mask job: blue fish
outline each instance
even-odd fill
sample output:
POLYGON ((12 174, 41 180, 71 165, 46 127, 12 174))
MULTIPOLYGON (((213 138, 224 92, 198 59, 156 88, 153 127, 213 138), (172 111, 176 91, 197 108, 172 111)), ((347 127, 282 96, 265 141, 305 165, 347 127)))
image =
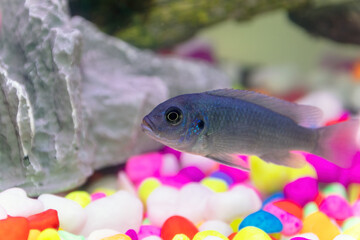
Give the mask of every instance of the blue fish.
POLYGON ((258 155, 262 160, 276 164, 293 167, 300 167, 304 165, 304 158, 293 151, 304 151, 318 155, 342 167, 346 168, 351 166, 353 157, 360 148, 356 138, 360 124, 358 119, 352 119, 345 122, 325 127, 318 127, 322 114, 321 110, 315 107, 297 104, 251 91, 228 89, 221 89, 201 93, 185 94, 170 99, 157 106, 143 119, 142 126, 143 131, 152 138, 177 150, 207 157, 227 165, 247 170, 249 169, 247 164, 236 155, 241 154, 258 155))

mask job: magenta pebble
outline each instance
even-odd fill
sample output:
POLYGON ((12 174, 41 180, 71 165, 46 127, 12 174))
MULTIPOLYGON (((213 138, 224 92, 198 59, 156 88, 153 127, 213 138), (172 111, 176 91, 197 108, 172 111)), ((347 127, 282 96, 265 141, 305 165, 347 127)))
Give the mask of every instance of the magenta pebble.
POLYGON ((165 154, 169 154, 167 153, 171 154, 175 155, 175 156, 179 161, 181 154, 182 153, 178 151, 169 147, 165 146, 164 148, 160 150, 160 153, 165 154))
POLYGON ((134 156, 128 159, 125 169, 127 175, 130 179, 132 181, 136 184, 138 184, 143 180, 146 178, 151 177, 158 177, 159 175, 159 170, 161 166, 162 162, 162 156, 161 154, 156 152, 157 153, 150 153, 134 156))
POLYGON ((309 163, 313 165, 316 170, 319 182, 327 183, 338 182, 339 178, 341 174, 341 168, 330 162, 318 156, 311 154, 305 154, 306 159, 309 163))
POLYGON ((184 185, 191 182, 191 180, 185 176, 178 174, 174 176, 163 176, 158 178, 158 179, 162 184, 178 188, 180 188, 184 185))
POLYGON ((149 225, 142 225, 140 228, 138 236, 140 240, 146 237, 154 235, 156 236, 160 236, 161 230, 161 228, 155 226, 149 225))
POLYGON ((249 173, 245 171, 231 167, 221 164, 219 165, 219 169, 222 173, 223 172, 232 178, 234 183, 237 183, 242 182, 248 179, 249 177, 249 173))
POLYGON ((205 174, 197 167, 193 166, 189 166, 180 170, 178 174, 186 177, 190 180, 194 182, 198 182, 202 180, 205 176, 205 174))
POLYGON ((300 178, 294 181, 287 184, 284 188, 284 194, 285 198, 293 201, 297 203, 302 207, 307 203, 314 200, 318 194, 318 184, 316 179, 309 177, 303 177, 305 178, 300 178))
POLYGON ((93 201, 106 197, 106 194, 102 192, 96 192, 92 194, 91 195, 91 201, 93 201))
POLYGON ((128 229, 130 230, 127 230, 125 234, 131 238, 133 240, 138 240, 138 237, 136 231, 132 229, 128 229))
POLYGON ((295 237, 293 238, 289 239, 291 240, 310 240, 308 238, 300 237, 295 237))
POLYGON ((321 203, 319 207, 320 211, 324 212, 328 216, 337 220, 344 220, 348 218, 353 215, 352 209, 345 199, 343 197, 336 195, 331 195, 327 197, 321 202, 321 203))

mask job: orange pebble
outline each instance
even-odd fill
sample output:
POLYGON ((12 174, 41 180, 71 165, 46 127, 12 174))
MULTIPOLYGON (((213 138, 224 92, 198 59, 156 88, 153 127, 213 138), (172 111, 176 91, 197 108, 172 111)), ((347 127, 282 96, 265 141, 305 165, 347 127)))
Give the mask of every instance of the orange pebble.
POLYGON ((336 236, 340 234, 340 232, 339 227, 334 224, 325 214, 319 211, 313 213, 306 217, 305 218, 303 222, 303 229, 300 231, 303 233, 313 233, 318 236, 319 239, 324 240, 333 240, 336 236))
POLYGON ((192 239, 198 231, 196 227, 192 222, 185 218, 181 216, 172 216, 165 221, 161 229, 161 233, 160 237, 164 240, 172 240, 175 235, 181 233, 192 239))
POLYGON ((118 234, 108 237, 103 238, 100 240, 131 240, 131 239, 128 235, 122 234, 118 234))
POLYGON ((322 195, 320 192, 319 192, 314 201, 314 202, 319 206, 324 199, 323 193, 322 195))
POLYGON ((0 221, 0 235, 1 239, 5 236, 6 236, 6 240, 14 240, 27 239, 29 234, 30 229, 29 228, 29 223, 27 219, 23 217, 8 217, 8 218, 1 220, 0 221))
POLYGON ((283 210, 291 214, 300 219, 304 218, 303 217, 303 211, 301 206, 294 202, 290 200, 280 200, 275 202, 272 204, 283 210))
POLYGON ((234 232, 228 236, 228 239, 231 240, 234 238, 237 233, 238 232, 234 232))

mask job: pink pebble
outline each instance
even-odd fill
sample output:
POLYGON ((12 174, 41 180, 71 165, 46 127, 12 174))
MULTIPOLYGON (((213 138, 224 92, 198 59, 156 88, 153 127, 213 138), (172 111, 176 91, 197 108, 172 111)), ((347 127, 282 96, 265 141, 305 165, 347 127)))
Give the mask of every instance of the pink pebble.
POLYGON ((172 154, 178 159, 180 159, 181 154, 182 153, 178 151, 169 147, 165 146, 164 148, 160 150, 160 153, 165 154, 172 154))
POLYGON ((358 200, 353 204, 352 208, 354 216, 360 217, 360 200, 358 200))
POLYGON ((198 182, 202 180, 205 176, 205 174, 197 167, 193 166, 189 166, 180 170, 178 174, 186 177, 190 180, 194 182, 198 182))
POLYGON ((295 202, 302 206, 311 201, 314 201, 319 192, 318 189, 318 184, 316 179, 309 177, 303 177, 305 178, 300 178, 294 181, 287 184, 284 188, 284 197, 295 202))
MULTIPOLYGON (((231 167, 221 164, 219 166, 219 170, 225 173, 231 177, 233 179, 234 183, 237 183, 242 182, 248 179, 249 177, 249 173, 245 171, 243 171, 239 169, 231 167)), ((246 160, 246 156, 238 156, 241 158, 245 160, 246 160)))
POLYGON ((303 226, 303 224, 301 220, 293 215, 276 206, 271 203, 268 203, 264 208, 264 210, 276 216, 281 222, 283 226, 281 233, 286 236, 292 236, 298 233, 299 233, 303 226))
POLYGON ((337 220, 344 220, 353 215, 352 209, 350 206, 344 198, 338 195, 330 195, 324 199, 321 203, 319 207, 320 211, 324 212, 328 216, 337 220))
POLYGON ((106 195, 106 194, 102 192, 96 192, 92 194, 91 195, 91 201, 94 201, 100 199, 107 196, 106 195))
POLYGON ((191 180, 185 176, 180 174, 178 174, 174 176, 163 176, 158 178, 161 183, 165 185, 170 186, 177 188, 180 188, 186 184, 191 182, 191 180))
POLYGON ((131 240, 138 240, 138 237, 136 231, 132 229, 128 229, 130 230, 127 230, 125 234, 131 238, 131 240))
POLYGON ((138 236, 140 240, 146 237, 151 236, 160 236, 161 230, 161 228, 155 226, 149 225, 143 225, 141 226, 139 231, 138 236))
POLYGON ((140 182, 146 178, 151 177, 158 177, 159 175, 159 170, 161 166, 162 162, 162 156, 160 153, 156 152, 154 153, 150 153, 134 156, 128 159, 125 169, 126 173, 130 180, 134 182, 135 184, 139 184, 140 182))

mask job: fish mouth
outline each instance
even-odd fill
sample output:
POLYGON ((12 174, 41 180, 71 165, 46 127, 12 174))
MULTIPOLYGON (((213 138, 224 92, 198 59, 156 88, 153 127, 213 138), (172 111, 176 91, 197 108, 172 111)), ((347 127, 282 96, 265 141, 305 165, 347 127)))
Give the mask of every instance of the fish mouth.
POLYGON ((141 126, 143 131, 146 132, 153 132, 154 127, 153 129, 153 127, 154 125, 148 116, 145 116, 142 121, 141 126))

